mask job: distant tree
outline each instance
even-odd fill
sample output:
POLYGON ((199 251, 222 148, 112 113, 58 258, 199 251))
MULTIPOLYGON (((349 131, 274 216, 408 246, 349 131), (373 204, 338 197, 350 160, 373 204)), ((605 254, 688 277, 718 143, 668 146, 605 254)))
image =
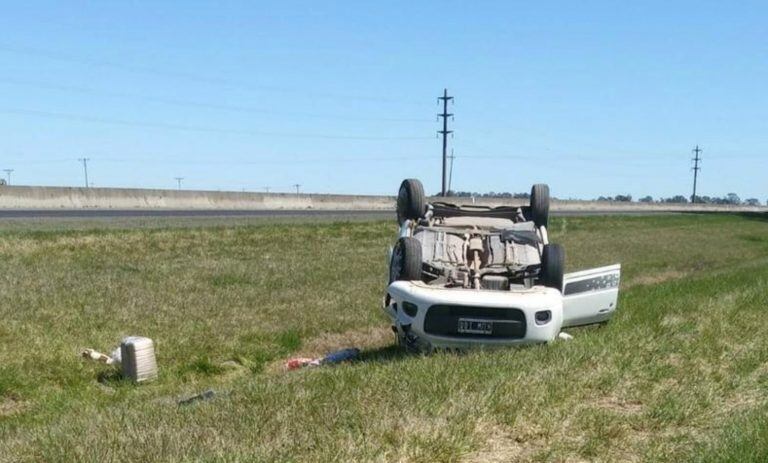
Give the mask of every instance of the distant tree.
POLYGON ((735 193, 728 193, 726 197, 726 200, 728 204, 736 205, 741 204, 741 201, 739 196, 735 193))
POLYGON ((745 204, 749 205, 750 206, 758 206, 760 205, 760 201, 756 198, 750 198, 745 200, 745 204))
POLYGON ((614 201, 623 202, 631 202, 632 200, 632 196, 630 195, 617 195, 614 197, 614 201))
POLYGON ((670 198, 661 199, 660 201, 666 203, 688 203, 688 199, 685 196, 681 195, 677 195, 670 198))
POLYGON ((600 196, 597 199, 597 201, 613 201, 613 199, 612 197, 600 196))
POLYGON ((710 203, 715 204, 727 204, 727 199, 725 198, 715 197, 711 197, 710 199, 710 203))
POLYGON ((640 197, 639 201, 645 203, 649 203, 653 202, 653 197, 649 195, 646 196, 641 198, 640 197))

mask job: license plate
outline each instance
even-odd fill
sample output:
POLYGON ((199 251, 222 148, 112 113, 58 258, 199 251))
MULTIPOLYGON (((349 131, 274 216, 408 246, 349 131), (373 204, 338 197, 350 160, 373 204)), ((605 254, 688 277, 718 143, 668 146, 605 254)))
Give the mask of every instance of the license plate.
POLYGON ((458 323, 458 333, 473 334, 492 334, 493 322, 486 320, 473 319, 463 318, 459 318, 458 323))

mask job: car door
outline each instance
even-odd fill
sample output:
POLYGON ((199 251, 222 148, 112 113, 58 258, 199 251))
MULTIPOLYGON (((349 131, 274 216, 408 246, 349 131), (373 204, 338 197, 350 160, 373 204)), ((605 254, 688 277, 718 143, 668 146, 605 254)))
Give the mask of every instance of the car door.
POLYGON ((609 320, 616 309, 619 288, 621 264, 607 266, 570 273, 564 275, 563 294, 563 327, 568 327, 598 323, 609 320))

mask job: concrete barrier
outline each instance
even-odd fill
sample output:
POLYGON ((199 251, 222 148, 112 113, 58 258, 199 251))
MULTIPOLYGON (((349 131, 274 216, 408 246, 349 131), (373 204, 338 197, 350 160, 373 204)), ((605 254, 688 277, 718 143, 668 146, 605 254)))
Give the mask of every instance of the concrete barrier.
MULTIPOLYGON (((346 210, 395 210, 395 196, 385 196, 314 194, 264 193, 176 190, 105 188, 40 187, 32 186, 0 186, 0 209, 155 209, 178 210, 346 210)), ((552 200, 552 211, 572 212, 583 211, 626 212, 640 213, 647 212, 719 211, 728 212, 768 212, 766 207, 716 205, 706 204, 671 204, 552 200)), ((527 204, 527 200, 486 198, 476 198, 474 204, 488 206, 510 205, 517 206, 527 204)), ((472 198, 446 198, 447 202, 471 204, 472 198)), ((444 198, 431 198, 431 200, 441 200, 444 198)))
POLYGON ((83 209, 87 208, 110 209, 149 209, 198 210, 202 209, 259 210, 297 210, 310 209, 333 210, 393 210, 395 202, 395 197, 376 196, 315 194, 261 193, 206 191, 104 188, 39 187, 29 186, 2 186, 0 190, 0 208, 9 209, 83 209))

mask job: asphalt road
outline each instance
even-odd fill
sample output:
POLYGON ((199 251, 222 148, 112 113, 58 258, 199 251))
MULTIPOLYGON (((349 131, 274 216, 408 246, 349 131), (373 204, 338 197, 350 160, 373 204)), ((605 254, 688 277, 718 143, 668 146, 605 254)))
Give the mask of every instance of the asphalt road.
POLYGON ((0 211, 0 219, 7 218, 120 218, 143 217, 288 217, 318 217, 339 216, 385 218, 389 218, 395 215, 394 211, 304 210, 176 210, 142 209, 121 210, 115 209, 78 209, 38 210, 6 209, 0 211))
MULTIPOLYGON (((207 217, 254 217, 269 218, 294 217, 317 218, 338 217, 385 219, 394 217, 395 211, 367 210, 175 210, 141 209, 122 210, 114 209, 76 209, 38 210, 6 209, 0 211, 0 219, 24 218, 31 219, 54 219, 58 218, 67 219, 117 218, 166 217, 172 218, 207 217)), ((552 216, 621 215, 645 215, 666 214, 670 212, 634 211, 589 210, 591 211, 553 211, 552 216)))

